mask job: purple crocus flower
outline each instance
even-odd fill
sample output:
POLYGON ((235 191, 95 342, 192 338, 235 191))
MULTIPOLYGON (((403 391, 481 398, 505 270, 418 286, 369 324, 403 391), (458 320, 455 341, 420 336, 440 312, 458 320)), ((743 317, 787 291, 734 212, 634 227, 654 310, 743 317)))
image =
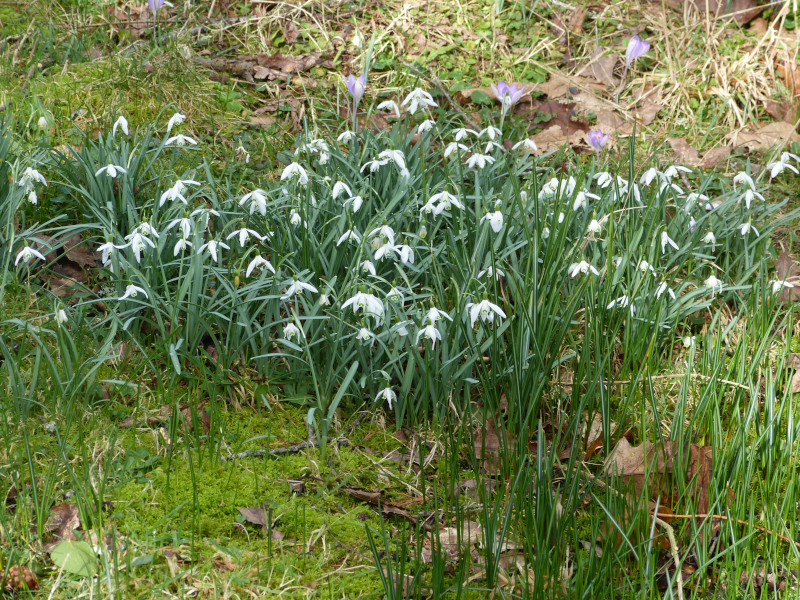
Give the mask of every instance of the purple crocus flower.
POLYGON ((165 4, 165 0, 148 0, 148 5, 154 16, 158 11, 165 4))
POLYGON ((506 110, 518 102, 523 96, 525 91, 524 87, 520 88, 515 84, 509 85, 500 79, 496 85, 492 84, 491 88, 498 100, 500 100, 503 106, 504 110, 506 110))
POLYGON ((634 61, 650 50, 650 43, 642 39, 637 35, 631 38, 628 43, 626 53, 626 64, 625 69, 627 70, 634 61))
POLYGON ((589 142, 592 147, 598 152, 609 140, 609 135, 603 132, 601 128, 596 130, 590 130, 587 136, 589 142))
POLYGON ((359 104, 364 94, 366 83, 365 75, 363 74, 356 78, 350 73, 346 81, 346 85, 349 92, 354 99, 356 105, 359 104))

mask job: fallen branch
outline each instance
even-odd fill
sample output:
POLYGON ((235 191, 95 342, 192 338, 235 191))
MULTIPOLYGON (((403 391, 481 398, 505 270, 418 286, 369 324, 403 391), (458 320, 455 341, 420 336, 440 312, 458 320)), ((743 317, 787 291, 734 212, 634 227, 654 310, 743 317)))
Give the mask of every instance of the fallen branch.
POLYGON ((655 516, 655 522, 664 529, 667 534, 670 544, 671 552, 675 566, 676 572, 677 596, 679 600, 684 600, 682 568, 673 527, 661 519, 655 516))

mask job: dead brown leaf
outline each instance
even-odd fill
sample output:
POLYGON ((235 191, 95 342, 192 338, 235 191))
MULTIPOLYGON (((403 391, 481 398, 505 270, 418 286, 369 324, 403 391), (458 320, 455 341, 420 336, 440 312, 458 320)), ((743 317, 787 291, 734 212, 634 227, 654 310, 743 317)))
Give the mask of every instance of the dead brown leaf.
POLYGON ((277 119, 273 115, 263 114, 261 115, 254 115, 250 117, 250 124, 259 126, 266 127, 275 123, 277 119))
POLYGON ((444 527, 435 532, 431 532, 430 536, 425 535, 421 552, 421 557, 424 564, 430 564, 434 556, 434 552, 438 549, 443 552, 446 564, 452 565, 458 562, 464 550, 481 543, 483 539, 483 529, 480 523, 473 521, 463 521, 460 527, 444 527), (430 537, 434 537, 433 543, 430 537))
POLYGON ((283 24, 284 39, 287 44, 292 45, 296 43, 298 39, 299 33, 298 27, 292 20, 286 19, 283 24))
POLYGON ((611 88, 615 88, 618 84, 618 80, 613 73, 618 60, 618 55, 605 55, 605 49, 599 46, 595 46, 590 57, 589 62, 578 71, 577 75, 581 76, 591 76, 595 79, 611 88))
POLYGON ((574 9, 570 15, 568 23, 568 27, 571 33, 581 33, 587 14, 587 7, 579 6, 574 9))
POLYGON ((574 148, 588 148, 585 139, 585 133, 582 131, 575 131, 568 135, 564 133, 562 129, 559 125, 555 124, 536 134, 531 137, 541 152, 546 152, 558 149, 566 144, 574 148))
POLYGON ((45 523, 44 532, 50 540, 42 546, 47 553, 60 542, 66 540, 73 540, 77 539, 74 534, 73 531, 81 528, 81 524, 79 512, 77 505, 64 503, 52 506, 50 515, 45 523))
POLYGON ((142 5, 128 4, 125 9, 113 6, 108 6, 107 13, 110 18, 111 35, 124 31, 129 32, 131 40, 135 40, 140 38, 148 27, 153 25, 153 18, 146 3, 142 5))
POLYGON ((800 265, 785 252, 781 252, 775 263, 776 281, 786 281, 794 285, 795 287, 783 289, 779 297, 779 302, 793 302, 800 299, 800 265))
POLYGON ((795 104, 786 101, 780 102, 772 100, 766 103, 765 108, 766 112, 777 121, 784 121, 792 124, 797 110, 795 104))
POLYGON ((793 124, 785 122, 774 122, 752 131, 733 132, 725 138, 731 140, 733 149, 744 147, 751 151, 758 149, 765 150, 779 144, 796 142, 800 144, 800 136, 794 129, 793 124))
POLYGON ((771 596, 776 592, 785 592, 787 585, 794 586, 800 581, 797 570, 790 570, 779 564, 777 568, 765 566, 763 560, 759 559, 758 563, 752 571, 747 571, 743 570, 740 575, 739 584, 742 587, 748 587, 752 582, 753 597, 763 597, 766 591, 771 596))
POLYGON ((729 157, 731 153, 730 147, 726 146, 718 146, 705 152, 703 155, 699 165, 702 168, 708 169, 712 168, 729 157))
POLYGON ((662 105, 647 98, 646 98, 639 103, 639 107, 635 111, 636 118, 645 126, 649 125, 654 121, 657 114, 661 109, 662 105))
POLYGON ((681 164, 689 166, 697 166, 701 163, 699 156, 698 151, 687 142, 685 138, 679 137, 667 138, 667 141, 670 145, 676 158, 681 164))
POLYGON ((274 528, 274 521, 270 524, 268 520, 268 512, 261 506, 256 506, 252 507, 237 507, 241 515, 245 518, 246 522, 262 527, 263 531, 266 532, 269 528, 271 537, 273 540, 280 541, 285 538, 285 534, 274 528))

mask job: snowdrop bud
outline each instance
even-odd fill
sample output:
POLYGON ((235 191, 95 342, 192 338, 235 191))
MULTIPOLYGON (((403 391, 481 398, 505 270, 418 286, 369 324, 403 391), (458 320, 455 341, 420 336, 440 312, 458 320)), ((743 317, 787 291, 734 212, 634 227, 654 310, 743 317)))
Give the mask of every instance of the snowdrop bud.
POLYGON ((44 116, 40 116, 37 123, 39 129, 42 130, 46 130, 48 126, 48 124, 47 120, 44 116))
POLYGON ((68 321, 68 317, 66 311, 63 309, 58 309, 56 312, 55 318, 58 324, 64 324, 68 321))

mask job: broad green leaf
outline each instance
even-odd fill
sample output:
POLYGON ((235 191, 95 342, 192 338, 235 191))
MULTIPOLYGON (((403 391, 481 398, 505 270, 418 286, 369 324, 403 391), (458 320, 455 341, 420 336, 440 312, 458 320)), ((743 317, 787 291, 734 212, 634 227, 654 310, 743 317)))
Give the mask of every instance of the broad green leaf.
POLYGON ((87 542, 66 540, 55 546, 51 552, 51 559, 54 564, 65 571, 83 577, 91 577, 97 574, 99 567, 97 556, 91 547, 87 542))

